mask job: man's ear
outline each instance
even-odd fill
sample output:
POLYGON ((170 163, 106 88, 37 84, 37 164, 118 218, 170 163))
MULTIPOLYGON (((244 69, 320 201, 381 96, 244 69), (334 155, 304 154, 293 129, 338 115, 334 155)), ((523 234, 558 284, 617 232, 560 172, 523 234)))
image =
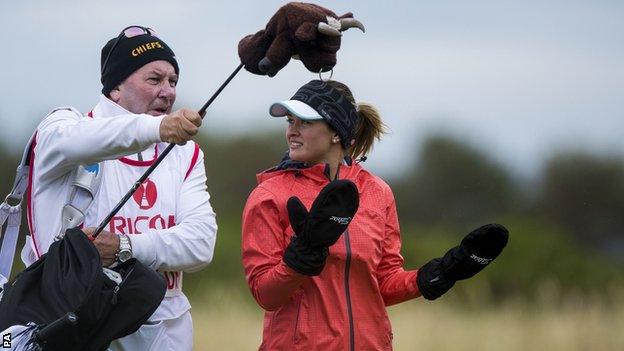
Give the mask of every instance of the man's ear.
POLYGON ((120 100, 120 94, 119 87, 116 87, 109 92, 109 99, 116 103, 120 100))

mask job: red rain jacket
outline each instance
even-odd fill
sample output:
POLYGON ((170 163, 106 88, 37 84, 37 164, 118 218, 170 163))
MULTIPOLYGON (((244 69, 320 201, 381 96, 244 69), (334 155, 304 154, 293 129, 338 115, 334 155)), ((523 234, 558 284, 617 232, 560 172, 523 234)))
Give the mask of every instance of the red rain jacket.
POLYGON ((392 330, 385 306, 399 303, 420 296, 416 283, 416 271, 405 271, 400 253, 401 241, 395 202, 391 189, 384 181, 355 164, 351 166, 341 165, 338 174, 340 179, 348 179, 354 182, 359 190, 360 206, 347 230, 330 249, 325 268, 319 276, 309 277, 295 272, 284 263, 282 256, 294 233, 289 222, 286 203, 290 196, 297 195, 308 209, 319 192, 329 181, 322 163, 309 168, 262 172, 257 176, 259 184, 249 196, 243 213, 242 230, 242 259, 248 284, 255 299, 266 311, 264 319, 263 340, 259 350, 392 350, 392 330))

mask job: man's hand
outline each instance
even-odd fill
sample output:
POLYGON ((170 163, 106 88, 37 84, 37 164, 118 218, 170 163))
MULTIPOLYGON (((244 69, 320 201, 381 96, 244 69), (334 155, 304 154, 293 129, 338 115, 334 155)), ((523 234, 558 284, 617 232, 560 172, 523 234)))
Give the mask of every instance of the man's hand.
MULTIPOLYGON (((115 262, 117 258, 117 254, 119 250, 119 236, 104 230, 103 229, 97 237, 93 242, 97 249, 100 255, 102 266, 107 267, 111 265, 115 262)), ((96 227, 90 227, 88 228, 83 228, 82 231, 90 237, 95 231, 96 227)))
POLYGON ((176 144, 183 145, 195 135, 196 135, 202 123, 202 119, 196 111, 187 108, 183 108, 164 117, 160 126, 160 137, 162 141, 176 144))

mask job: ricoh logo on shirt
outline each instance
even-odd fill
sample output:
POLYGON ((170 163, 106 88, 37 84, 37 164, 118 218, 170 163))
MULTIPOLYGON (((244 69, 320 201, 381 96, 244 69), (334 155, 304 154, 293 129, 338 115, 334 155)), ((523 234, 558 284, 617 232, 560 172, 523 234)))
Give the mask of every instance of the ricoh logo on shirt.
POLYGON ((162 44, 158 41, 153 41, 155 42, 151 42, 144 44, 140 45, 134 48, 131 52, 132 56, 136 57, 150 50, 157 49, 163 49, 163 48, 162 44))
POLYGON ((176 225, 175 220, 175 216, 173 215, 164 216, 160 214, 152 216, 138 216, 134 217, 114 216, 109 223, 109 232, 117 234, 141 234, 151 230, 167 229, 176 225))
POLYGON ((148 178, 144 181, 134 193, 133 198, 138 205, 140 209, 145 210, 149 209, 153 207, 156 201, 157 197, 157 189, 156 185, 153 181, 148 178))

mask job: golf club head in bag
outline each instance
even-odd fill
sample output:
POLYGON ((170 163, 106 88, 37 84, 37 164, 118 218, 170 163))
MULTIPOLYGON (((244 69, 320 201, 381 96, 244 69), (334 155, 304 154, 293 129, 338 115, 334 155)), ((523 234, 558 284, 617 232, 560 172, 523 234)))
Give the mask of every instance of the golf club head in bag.
POLYGON ((65 323, 64 327, 49 335, 41 343, 42 350, 106 350, 111 341, 133 333, 149 318, 159 305, 165 295, 166 285, 162 276, 135 259, 131 259, 105 272, 101 265, 98 251, 86 235, 80 229, 68 229, 63 239, 52 244, 47 253, 5 285, 0 305, 0 330, 4 330, 12 326, 34 323, 39 330, 73 312, 77 320, 73 323, 65 323))

